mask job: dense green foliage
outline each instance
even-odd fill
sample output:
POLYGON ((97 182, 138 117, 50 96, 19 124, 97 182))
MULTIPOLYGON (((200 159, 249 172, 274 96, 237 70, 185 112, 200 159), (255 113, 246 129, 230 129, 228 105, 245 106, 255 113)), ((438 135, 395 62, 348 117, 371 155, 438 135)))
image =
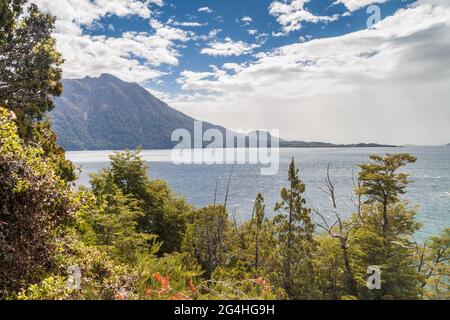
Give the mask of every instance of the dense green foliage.
POLYGON ((0 107, 0 298, 28 300, 51 299, 113 299, 117 300, 148 299, 194 300, 199 299, 449 299, 449 261, 450 229, 422 244, 416 243, 413 236, 421 226, 415 221, 416 209, 407 201, 406 191, 410 181, 404 167, 417 161, 409 154, 371 156, 369 162, 360 165, 355 194, 358 201, 353 212, 340 213, 330 168, 327 173, 324 191, 330 198, 330 211, 326 213, 310 209, 303 195, 306 189, 294 161, 290 164, 286 187, 281 190, 279 202, 269 214, 261 194, 257 195, 251 220, 239 224, 230 218, 225 205, 216 204, 202 208, 194 208, 173 193, 164 181, 150 179, 147 166, 137 150, 112 155, 110 167, 91 177, 91 188, 74 190, 69 183, 72 174, 70 162, 66 161, 47 122, 42 121, 42 115, 52 107, 50 97, 58 93, 60 56, 54 50, 54 43, 50 35, 54 18, 40 14, 36 6, 31 5, 29 15, 21 16, 23 1, 0 0, 0 73, 0 100, 6 108, 0 107), (369 290, 367 269, 375 265, 381 271, 379 288, 369 290), (10 74, 4 64, 16 60, 17 72, 10 74), (9 91, 19 90, 20 95, 8 95, 9 91), (23 84, 25 77, 33 85, 23 84))
POLYGON ((53 162, 57 164, 56 172, 67 181, 75 180, 74 167, 64 156, 64 150, 56 144, 57 138, 51 129, 49 121, 43 117, 54 108, 53 96, 59 96, 62 92, 61 75, 62 71, 60 67, 64 61, 55 46, 55 41, 51 35, 54 28, 55 17, 41 13, 35 4, 29 4, 26 14, 23 9, 27 0, 0 0, 0 7, 0 77, 0 104, 14 112, 19 135, 30 144, 37 144, 53 162))
POLYGON ((111 157, 111 169, 103 170, 97 175, 92 175, 92 188, 94 195, 98 198, 111 197, 117 197, 117 195, 123 195, 135 201, 135 205, 138 209, 136 221, 138 230, 145 233, 158 235, 160 241, 162 241, 161 253, 173 252, 180 249, 182 240, 186 227, 186 221, 192 209, 183 199, 179 199, 174 196, 166 183, 159 180, 153 181, 148 178, 146 163, 141 159, 138 151, 132 152, 119 153, 111 157))
MULTIPOLYGON (((256 199, 252 219, 240 225, 230 219, 224 206, 218 205, 195 209, 173 195, 165 183, 149 179, 147 169, 138 151, 118 153, 111 157, 111 167, 91 177, 92 188, 73 192, 55 172, 55 165, 42 150, 26 146, 17 133, 12 114, 2 108, 1 125, 1 194, 0 247, 2 267, 0 275, 2 295, 20 299, 304 299, 448 299, 448 262, 449 230, 424 245, 414 244, 412 236, 419 227, 414 220, 415 212, 406 201, 394 196, 393 190, 408 183, 406 175, 396 173, 407 163, 399 162, 388 170, 378 170, 376 175, 367 174, 381 160, 388 165, 397 159, 414 159, 406 155, 388 155, 361 166, 359 187, 355 192, 361 196, 360 210, 345 220, 335 211, 338 222, 332 224, 325 218, 323 224, 316 223, 302 195, 305 190, 293 161, 290 166, 288 180, 290 186, 280 191, 281 200, 274 210, 279 213, 272 219, 267 219, 263 196, 259 194, 256 199), (382 290, 369 290, 366 286, 367 266, 378 265, 382 271, 382 290), (81 269, 82 285, 80 290, 68 290, 67 285, 67 268, 77 266, 81 269), (375 180, 390 181, 375 193, 369 187, 375 180), (390 194, 387 204, 378 194, 390 194), (316 227, 322 227, 328 232, 316 233, 316 227)), ((330 195, 334 198, 332 183, 329 177, 330 195)))
POLYGON ((70 191, 58 175, 55 164, 45 158, 43 150, 38 147, 31 147, 23 145, 18 135, 16 126, 11 122, 15 115, 0 107, 0 297, 9 291, 19 289, 25 284, 38 279, 44 273, 51 269, 53 257, 52 246, 50 238, 52 230, 65 220, 75 209, 70 191))
POLYGON ((52 97, 62 93, 61 74, 60 64, 64 61, 55 48, 55 41, 51 35, 55 22, 55 18, 40 12, 36 5, 30 3, 26 15, 23 15, 23 4, 27 2, 23 0, 1 0, 0 14, 6 22, 0 29, 0 103, 12 109, 18 117, 21 130, 26 130, 35 119, 41 120, 45 112, 52 110, 54 106, 52 97))

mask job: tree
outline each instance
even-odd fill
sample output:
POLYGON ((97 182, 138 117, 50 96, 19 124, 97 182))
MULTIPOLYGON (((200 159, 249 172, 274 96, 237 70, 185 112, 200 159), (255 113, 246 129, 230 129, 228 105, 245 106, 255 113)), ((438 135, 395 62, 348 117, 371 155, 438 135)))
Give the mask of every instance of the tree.
POLYGON ((167 183, 159 180, 151 180, 148 176, 148 169, 140 154, 139 150, 135 151, 128 151, 117 153, 111 156, 111 168, 104 170, 97 174, 91 176, 91 183, 93 191, 96 196, 104 194, 108 194, 114 193, 116 188, 124 195, 139 201, 143 214, 138 221, 138 230, 143 233, 158 235, 159 239, 162 243, 160 254, 169 253, 180 250, 183 237, 186 227, 186 220, 192 209, 183 199, 176 198, 171 191, 167 183))
POLYGON ((353 229, 354 229, 355 225, 352 221, 346 222, 343 218, 338 209, 336 193, 335 188, 330 176, 330 166, 328 166, 327 170, 326 185, 326 189, 322 191, 329 196, 332 206, 332 212, 336 219, 333 225, 330 225, 325 217, 317 210, 315 211, 323 221, 323 224, 316 224, 326 231, 331 238, 339 240, 340 248, 342 253, 343 263, 345 270, 345 280, 348 291, 351 296, 356 297, 358 296, 357 284, 351 264, 349 250, 350 249, 349 242, 349 238, 353 229))
POLYGON ((44 152, 41 148, 26 146, 17 134, 17 128, 14 122, 14 114, 0 107, 0 266, 0 297, 12 292, 38 279, 52 268, 54 261, 54 230, 68 219, 75 210, 71 192, 65 183, 56 174, 56 165, 43 156, 44 152))
POLYGON ((349 290, 346 277, 345 268, 342 257, 342 250, 338 239, 329 236, 325 234, 324 236, 317 236, 317 253, 314 258, 314 263, 317 279, 318 286, 321 293, 320 298, 327 300, 340 300, 349 295, 349 290))
POLYGON ((21 300, 108 300, 127 298, 131 296, 134 292, 138 276, 137 272, 127 264, 119 263, 99 246, 89 245, 78 239, 78 234, 70 229, 66 229, 56 243, 55 258, 56 262, 51 274, 48 275, 41 281, 32 284, 21 290, 17 295, 12 297, 21 300), (68 281, 68 268, 75 266, 80 267, 81 277, 81 290, 70 290, 67 285, 68 281))
POLYGON ((142 158, 140 154, 140 149, 135 151, 120 152, 111 156, 111 171, 113 174, 113 182, 127 195, 133 195, 144 200, 147 195, 147 187, 150 181, 148 175, 148 171, 146 163, 142 158))
POLYGON ((418 251, 419 261, 418 271, 424 276, 424 280, 421 286, 425 291, 424 296, 426 299, 445 300, 450 299, 450 229, 445 229, 440 237, 432 237, 429 244, 425 243, 422 252, 418 251))
POLYGON ((382 206, 382 216, 383 218, 382 229, 385 235, 389 228, 388 210, 390 205, 395 204, 399 201, 399 196, 405 194, 405 190, 410 182, 408 174, 398 173, 399 169, 409 164, 415 163, 417 159, 409 154, 402 153, 402 154, 387 155, 386 157, 375 155, 370 156, 372 162, 359 165, 360 170, 359 177, 360 185, 356 191, 357 195, 366 196, 366 204, 380 203, 382 206))
POLYGON ((1 0, 0 3, 0 44, 3 45, 11 39, 13 29, 15 20, 17 19, 22 12, 22 7, 26 0, 1 0))
POLYGON ((42 120, 45 113, 52 110, 54 106, 53 97, 58 96, 62 93, 61 77, 63 60, 60 54, 56 49, 55 42, 51 34, 54 28, 55 18, 49 15, 41 13, 35 4, 29 4, 27 14, 23 15, 23 8, 27 1, 21 0, 1 0, 0 11, 2 18, 6 23, 0 29, 0 103, 12 110, 16 113, 21 133, 26 132, 35 120, 42 120))
POLYGON ((283 286, 291 299, 312 299, 315 293, 314 274, 312 258, 315 248, 314 233, 315 227, 311 217, 311 210, 305 207, 306 201, 302 196, 306 189, 304 184, 299 178, 299 171, 295 165, 293 158, 289 168, 288 179, 290 183, 289 188, 283 188, 281 192, 281 202, 276 204, 275 209, 280 214, 275 218, 275 222, 277 229, 277 235, 279 242, 279 253, 282 259, 282 266, 280 272, 282 278, 283 286))
POLYGON ((254 261, 255 266, 255 270, 258 271, 259 266, 260 252, 260 235, 262 227, 264 222, 265 216, 265 209, 264 198, 262 194, 258 194, 255 202, 254 209, 255 215, 253 219, 252 224, 254 221, 255 225, 255 263, 254 261))
POLYGON ((217 267, 221 266, 224 261, 226 251, 225 244, 225 235, 229 226, 228 218, 228 214, 223 206, 210 206, 194 212, 186 232, 183 242, 182 252, 186 253, 203 267, 205 271, 205 277, 209 279, 217 267))
POLYGON ((116 189, 115 193, 100 195, 95 198, 90 200, 78 214, 78 229, 85 242, 101 247, 113 257, 124 263, 132 265, 136 263, 141 254, 152 254, 159 249, 160 245, 154 243, 157 237, 152 235, 142 233, 138 231, 138 222, 143 213, 138 200, 122 195, 120 191, 116 189))
POLYGON ((400 199, 400 195, 405 195, 407 186, 410 182, 407 174, 397 173, 405 166, 415 162, 416 158, 408 154, 389 154, 383 157, 374 155, 369 158, 373 161, 358 166, 362 169, 359 174, 360 185, 356 190, 357 195, 362 195, 364 202, 360 213, 353 216, 355 227, 349 244, 355 248, 355 260, 357 277, 360 282, 360 297, 366 299, 417 299, 421 292, 419 285, 421 281, 421 276, 417 271, 415 256, 415 248, 412 238, 414 234, 421 226, 415 222, 416 209, 409 207, 409 203, 405 200, 400 199), (369 291, 365 288, 366 268, 372 265, 380 266, 382 273, 382 289, 369 291))
POLYGON ((55 18, 49 15, 41 13, 35 4, 29 4, 26 14, 24 14, 25 0, 0 0, 0 105, 1 105, 15 112, 19 135, 27 143, 41 146, 47 156, 59 166, 55 172, 67 181, 75 180, 74 166, 64 158, 64 150, 57 145, 56 137, 50 126, 50 122, 43 117, 54 108, 53 97, 58 96, 62 93, 61 75, 62 71, 61 67, 63 60, 60 54, 56 49, 55 42, 51 35, 54 28, 55 18))

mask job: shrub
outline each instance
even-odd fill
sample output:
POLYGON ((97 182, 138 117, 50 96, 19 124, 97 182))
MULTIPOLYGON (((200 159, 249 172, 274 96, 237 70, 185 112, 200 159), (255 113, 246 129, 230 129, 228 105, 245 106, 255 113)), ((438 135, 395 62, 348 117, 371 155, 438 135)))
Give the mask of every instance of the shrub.
POLYGON ((75 211, 70 190, 64 181, 59 178, 55 172, 56 165, 43 157, 43 149, 36 147, 26 146, 18 136, 17 128, 14 122, 15 115, 0 107, 0 251, 0 297, 5 296, 29 284, 40 280, 43 275, 50 270, 53 264, 53 230, 70 216, 75 211))

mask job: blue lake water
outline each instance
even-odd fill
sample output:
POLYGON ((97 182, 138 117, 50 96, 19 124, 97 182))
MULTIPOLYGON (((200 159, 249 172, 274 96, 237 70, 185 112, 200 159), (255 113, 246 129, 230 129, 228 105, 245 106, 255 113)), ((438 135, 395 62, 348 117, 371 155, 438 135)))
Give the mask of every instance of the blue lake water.
MULTIPOLYGON (((287 172, 290 160, 294 158, 300 170, 300 174, 307 187, 306 197, 309 206, 319 209, 330 216, 328 197, 320 189, 324 187, 324 182, 327 166, 331 164, 331 174, 339 198, 338 205, 343 215, 349 215, 355 211, 352 194, 353 186, 352 178, 357 172, 356 164, 367 161, 369 155, 402 152, 409 152, 418 158, 417 163, 408 167, 406 171, 414 182, 409 188, 406 196, 412 205, 418 205, 418 221, 423 224, 422 230, 417 234, 417 238, 422 239, 431 235, 437 235, 445 228, 450 228, 450 147, 407 147, 403 148, 348 148, 336 149, 332 148, 312 149, 280 149, 280 169, 277 175, 265 176, 260 174, 261 165, 237 165, 234 169, 229 195, 228 206, 230 212, 239 222, 247 219, 251 214, 254 199, 259 191, 265 196, 268 216, 273 216, 273 207, 278 200, 281 188, 287 184, 287 172)), ((149 167, 149 174, 152 179, 164 179, 178 195, 185 197, 191 204, 200 207, 213 203, 216 179, 219 178, 218 201, 224 201, 226 186, 232 165, 175 165, 170 160, 170 150, 151 150, 141 152, 149 167)), ((112 151, 67 152, 67 157, 80 167, 79 184, 89 186, 89 174, 95 173, 108 166, 108 157, 112 151)))

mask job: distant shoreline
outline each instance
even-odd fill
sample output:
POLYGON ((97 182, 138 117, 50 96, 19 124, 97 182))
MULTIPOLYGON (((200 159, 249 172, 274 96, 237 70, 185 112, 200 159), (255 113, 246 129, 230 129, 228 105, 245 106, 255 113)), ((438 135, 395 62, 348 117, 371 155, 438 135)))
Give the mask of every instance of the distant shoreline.
MULTIPOLYGON (((334 145, 332 144, 328 145, 324 143, 325 145, 298 146, 294 146, 286 144, 286 146, 280 142, 279 149, 348 149, 355 148, 353 149, 372 148, 404 148, 405 146, 384 145, 370 144, 341 145, 334 145)), ((134 148, 112 149, 108 150, 102 149, 89 149, 77 150, 65 149, 65 152, 118 152, 126 150, 135 150, 140 149, 144 151, 146 150, 163 151, 170 151, 174 149, 162 148, 148 148, 136 147, 134 148)), ((201 149, 199 148, 193 148, 190 150, 205 150, 206 148, 201 149)), ((230 149, 228 148, 215 148, 218 149, 230 149)), ((244 148, 248 150, 248 147, 244 148)))
POLYGON ((400 148, 403 146, 389 145, 370 143, 346 144, 337 144, 318 142, 312 142, 290 141, 280 141, 280 148, 400 148))

